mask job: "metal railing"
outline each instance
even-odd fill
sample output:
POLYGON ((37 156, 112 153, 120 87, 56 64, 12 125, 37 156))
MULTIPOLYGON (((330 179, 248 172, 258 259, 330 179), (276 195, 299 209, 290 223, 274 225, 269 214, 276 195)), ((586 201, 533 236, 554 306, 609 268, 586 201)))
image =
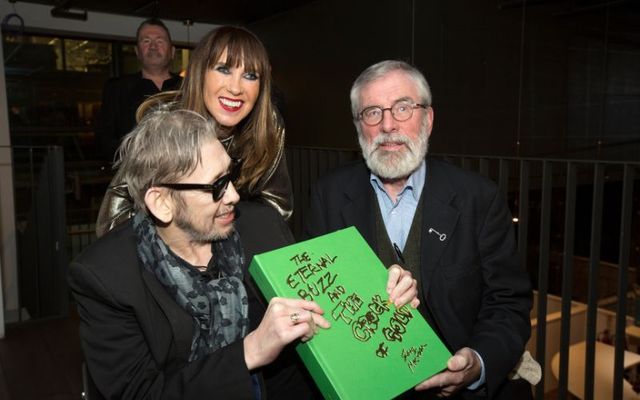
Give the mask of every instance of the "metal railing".
POLYGON ((19 288, 18 313, 18 320, 22 320, 25 309, 30 318, 42 318, 56 316, 64 316, 68 314, 68 291, 66 276, 68 262, 67 253, 67 246, 64 163, 63 149, 57 146, 12 146, 12 157, 13 161, 16 232, 18 252, 18 284, 19 288))
MULTIPOLYGON (((557 385, 559 399, 567 399, 569 384, 569 348, 571 344, 571 300, 587 303, 584 339, 586 343, 584 393, 586 399, 593 399, 593 390, 598 307, 606 297, 607 306, 615 311, 615 323, 612 330, 615 335, 615 375, 612 398, 621 398, 623 378, 624 334, 628 314, 640 314, 640 310, 627 307, 627 295, 636 283, 636 267, 640 266, 640 162, 604 162, 600 161, 447 155, 434 155, 466 169, 475 171, 497 182, 506 197, 514 219, 514 226, 518 239, 518 256, 529 272, 534 288, 538 291, 535 340, 536 359, 544 368, 549 365, 544 349, 550 339, 547 334, 547 294, 554 294, 562 297, 560 325, 559 366, 557 385)), ((285 150, 295 198, 295 211, 290 224, 295 236, 300 238, 308 203, 309 189, 318 178, 337 166, 360 159, 359 151, 288 146, 285 150)), ((72 257, 95 239, 92 224, 67 229, 67 239, 72 257)), ((541 381, 535 389, 537 399, 544 398, 545 382, 541 381)))
MULTIPOLYGON (((547 295, 551 293, 561 295, 562 301, 558 395, 560 399, 566 399, 568 394, 571 300, 586 302, 587 306, 584 399, 593 399, 596 329, 599 298, 618 299, 614 302, 616 314, 614 332, 622 333, 615 336, 615 369, 612 399, 622 399, 623 363, 627 317, 627 295, 635 281, 635 269, 640 263, 640 205, 639 192, 640 162, 607 162, 588 160, 572 160, 449 155, 434 155, 466 169, 473 170, 497 182, 509 202, 518 239, 518 256, 529 272, 534 286, 538 292, 537 302, 536 350, 535 358, 544 367, 549 365, 544 350, 548 339, 546 333, 547 295), (589 266, 578 271, 573 261, 579 257, 586 257, 589 266), (603 272, 600 267, 605 261, 616 266, 603 272)), ((286 155, 294 189, 296 209, 291 225, 295 235, 299 237, 307 208, 309 188, 318 177, 346 161, 360 159, 359 151, 288 147, 286 155)), ((535 388, 535 399, 544 399, 545 380, 535 388)))

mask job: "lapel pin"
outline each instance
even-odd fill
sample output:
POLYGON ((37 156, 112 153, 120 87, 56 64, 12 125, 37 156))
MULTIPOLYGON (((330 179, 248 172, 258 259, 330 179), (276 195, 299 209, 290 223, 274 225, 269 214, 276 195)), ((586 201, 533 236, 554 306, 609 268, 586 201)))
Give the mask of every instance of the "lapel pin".
POLYGON ((435 230, 436 229, 430 228, 429 227, 428 233, 434 233, 438 236, 440 241, 445 241, 447 237, 447 235, 443 233, 442 234, 435 230))

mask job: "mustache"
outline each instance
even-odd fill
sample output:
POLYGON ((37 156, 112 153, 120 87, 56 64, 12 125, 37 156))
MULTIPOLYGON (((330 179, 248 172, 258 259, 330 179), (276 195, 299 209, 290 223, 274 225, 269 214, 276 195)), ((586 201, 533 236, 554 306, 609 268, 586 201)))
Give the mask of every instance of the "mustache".
POLYGON ((411 140, 403 134, 395 133, 394 134, 380 135, 375 138, 370 144, 372 152, 378 149, 382 145, 393 143, 396 144, 403 144, 407 146, 411 151, 411 140))
POLYGON ((218 217, 232 213, 235 211, 235 207, 231 206, 218 211, 215 216, 216 217, 218 217))

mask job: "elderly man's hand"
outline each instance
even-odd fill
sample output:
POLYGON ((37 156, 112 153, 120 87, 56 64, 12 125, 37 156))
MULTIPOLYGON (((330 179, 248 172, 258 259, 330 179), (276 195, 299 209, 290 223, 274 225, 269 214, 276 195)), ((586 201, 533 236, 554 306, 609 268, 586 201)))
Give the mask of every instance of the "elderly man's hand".
POLYGON ((275 297, 270 301, 264 316, 259 326, 244 338, 244 349, 245 361, 249 370, 263 366, 272 362, 279 354, 286 345, 297 339, 304 341, 310 340, 318 331, 318 327, 325 329, 330 328, 330 323, 322 316, 323 311, 317 303, 310 301, 275 297))
POLYGON ((433 376, 415 387, 416 390, 424 390, 436 388, 439 397, 448 397, 476 382, 480 378, 481 372, 481 363, 474 351, 466 347, 461 349, 447 361, 447 370, 433 376))
POLYGON ((388 268, 388 280, 386 290, 389 296, 389 301, 397 307, 401 307, 406 304, 410 304, 412 308, 417 308, 420 302, 417 296, 418 292, 417 285, 417 281, 412 276, 411 272, 405 270, 398 265, 394 264, 388 268))

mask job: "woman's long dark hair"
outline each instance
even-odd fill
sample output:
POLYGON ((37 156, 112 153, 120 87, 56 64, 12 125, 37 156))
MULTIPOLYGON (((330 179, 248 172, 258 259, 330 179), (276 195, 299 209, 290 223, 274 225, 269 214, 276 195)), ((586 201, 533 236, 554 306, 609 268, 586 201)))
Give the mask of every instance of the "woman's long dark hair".
POLYGON ((245 70, 257 73, 260 80, 260 91, 253 109, 231 132, 235 140, 229 151, 232 156, 243 159, 242 171, 237 186, 239 192, 252 192, 260 180, 274 163, 279 151, 279 135, 277 118, 275 108, 271 100, 271 68, 265 47, 255 35, 242 27, 224 26, 209 32, 193 50, 185 78, 179 91, 161 93, 151 97, 140 106, 137 113, 138 119, 149 110, 156 107, 160 103, 174 103, 175 107, 194 111, 204 116, 212 117, 206 108, 203 95, 206 72, 214 66, 226 49, 227 51, 226 64, 232 67, 244 66, 245 70))

